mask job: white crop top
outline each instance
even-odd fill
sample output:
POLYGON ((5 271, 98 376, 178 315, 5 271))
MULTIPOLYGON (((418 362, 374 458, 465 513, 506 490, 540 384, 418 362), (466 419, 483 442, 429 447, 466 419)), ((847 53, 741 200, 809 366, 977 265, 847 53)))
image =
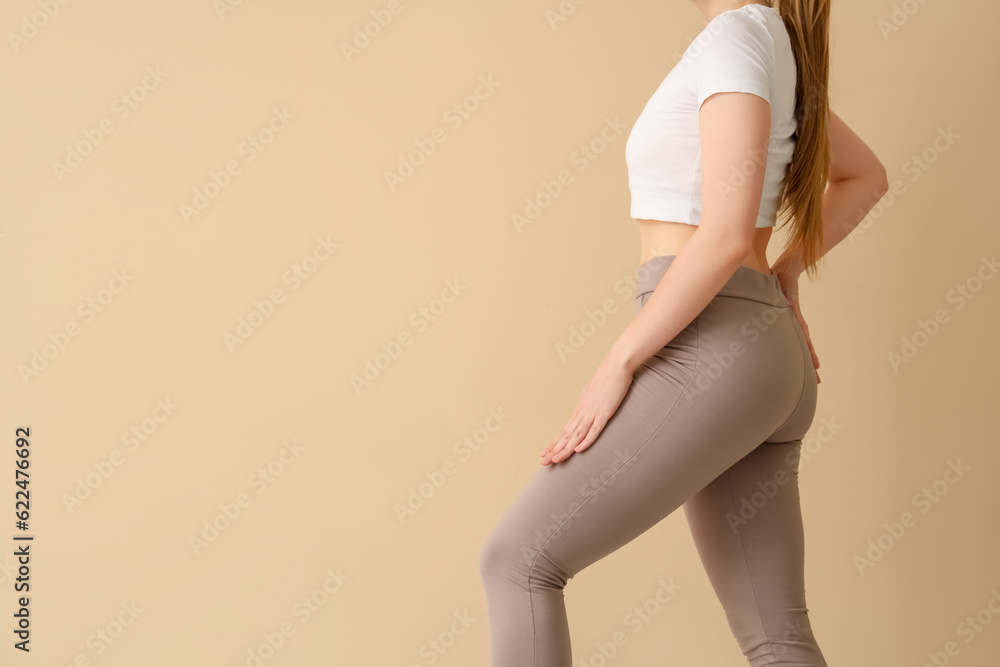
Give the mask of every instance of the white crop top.
POLYGON ((775 226, 780 193, 794 148, 797 125, 795 110, 796 65, 789 37, 779 11, 766 5, 748 4, 739 8, 722 12, 709 22, 654 92, 634 124, 626 143, 625 154, 631 198, 630 216, 634 219, 654 219, 698 225, 701 218, 701 157, 699 131, 699 108, 712 93, 727 91, 748 92, 768 100, 771 108, 771 126, 761 203, 755 228, 775 226))

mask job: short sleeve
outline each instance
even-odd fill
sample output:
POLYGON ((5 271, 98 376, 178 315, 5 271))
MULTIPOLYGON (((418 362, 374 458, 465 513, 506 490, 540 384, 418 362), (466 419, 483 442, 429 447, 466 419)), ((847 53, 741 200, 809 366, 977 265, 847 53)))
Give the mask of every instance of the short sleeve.
POLYGON ((774 43, 767 29, 755 19, 738 11, 724 13, 716 17, 719 26, 714 29, 707 28, 702 39, 704 45, 697 57, 696 94, 699 109, 708 97, 717 92, 745 92, 757 95, 771 103, 771 86, 774 63, 774 43))

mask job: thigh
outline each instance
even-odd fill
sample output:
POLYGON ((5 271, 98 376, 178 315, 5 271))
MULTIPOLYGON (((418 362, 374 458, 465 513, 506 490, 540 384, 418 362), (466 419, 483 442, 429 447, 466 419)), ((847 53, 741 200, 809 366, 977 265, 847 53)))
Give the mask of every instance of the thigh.
POLYGON ((804 579, 804 538, 798 486, 798 461, 801 441, 762 444, 736 463, 685 503, 684 511, 706 572, 725 611, 733 633, 745 653, 779 651, 775 647, 801 639, 806 630, 804 579))
MULTIPOLYGON (((554 465, 540 466, 498 524, 496 536, 510 551, 519 551, 521 564, 532 568, 541 556, 566 578, 617 549, 652 527, 753 449, 773 431, 775 416, 767 417, 768 397, 753 398, 754 393, 695 389, 699 352, 697 321, 639 367, 621 405, 589 448, 554 465), (737 419, 719 418, 734 412, 742 416, 737 419)), ((738 369, 726 375, 726 385, 755 382, 738 369)))

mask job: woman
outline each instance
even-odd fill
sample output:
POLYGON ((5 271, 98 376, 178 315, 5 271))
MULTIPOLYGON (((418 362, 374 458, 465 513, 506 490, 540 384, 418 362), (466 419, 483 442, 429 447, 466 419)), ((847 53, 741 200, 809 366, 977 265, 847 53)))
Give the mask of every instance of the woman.
POLYGON ((479 565, 487 595, 493 667, 571 667, 571 645, 562 588, 578 571, 620 548, 683 505, 698 551, 741 650, 752 665, 826 666, 808 619, 803 576, 803 535, 797 480, 799 451, 816 409, 819 363, 798 305, 797 281, 802 271, 813 277, 817 260, 851 231, 888 189, 885 168, 863 143, 828 107, 829 0, 692 0, 709 22, 654 93, 634 125, 626 145, 632 216, 639 226, 641 243, 635 302, 636 315, 582 391, 578 405, 559 435, 542 451, 542 466, 506 512, 481 550, 479 565), (789 242, 772 268, 764 252, 779 211, 789 214, 789 242))

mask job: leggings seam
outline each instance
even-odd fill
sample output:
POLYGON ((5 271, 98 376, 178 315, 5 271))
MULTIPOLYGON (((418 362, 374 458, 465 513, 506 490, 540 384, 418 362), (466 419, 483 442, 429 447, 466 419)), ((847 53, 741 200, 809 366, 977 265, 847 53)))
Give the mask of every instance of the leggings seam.
MULTIPOLYGON (((767 644, 771 655, 771 664, 775 664, 776 660, 773 647, 759 603, 754 584, 750 563, 745 544, 741 527, 737 524, 737 533, 739 537, 741 550, 743 554, 747 575, 754 601, 767 644)), ((737 510, 732 478, 732 472, 730 468, 726 472, 733 512, 737 510)))
MULTIPOLYGON (((659 431, 676 408, 691 382, 697 375, 701 353, 699 323, 699 316, 694 319, 696 338, 695 344, 696 352, 695 369, 684 385, 673 404, 656 428, 642 445, 613 473, 584 499, 578 505, 555 529, 552 534, 539 547, 528 569, 527 587, 532 623, 532 646, 533 652, 532 667, 536 667, 537 654, 536 629, 531 584, 531 580, 535 563, 545 547, 566 521, 570 520, 585 503, 634 459, 659 431)), ((549 558, 544 558, 555 565, 549 558)))

